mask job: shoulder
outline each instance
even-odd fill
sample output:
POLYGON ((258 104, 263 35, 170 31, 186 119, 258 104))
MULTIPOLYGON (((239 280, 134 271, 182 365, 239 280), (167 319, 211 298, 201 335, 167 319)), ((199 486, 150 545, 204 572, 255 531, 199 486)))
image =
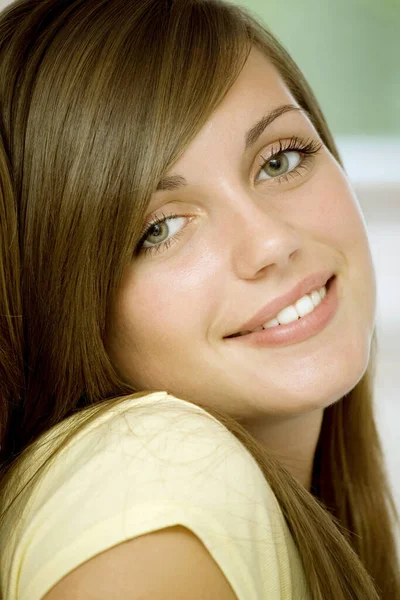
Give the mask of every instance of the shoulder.
POLYGON ((100 600, 114 598, 121 600, 165 600, 165 598, 200 600, 204 598, 211 600, 238 600, 226 578, 201 541, 187 528, 180 526, 174 526, 132 539, 116 546, 94 557, 77 568, 62 579, 44 596, 43 600, 66 600, 75 597, 83 600, 93 598, 100 600))
MULTIPOLYGON (((120 584, 127 577, 126 586, 129 590, 130 568, 139 570, 143 577, 142 585, 156 585, 156 580, 162 580, 163 566, 173 575, 171 585, 175 582, 184 590, 187 584, 191 593, 181 597, 198 599, 190 585, 198 588, 214 581, 203 593, 203 597, 213 599, 212 590, 229 583, 240 597, 259 597, 259 590, 274 588, 280 575, 280 547, 285 554, 284 520, 276 500, 256 461, 235 436, 221 423, 202 408, 164 393, 129 400, 109 409, 72 441, 49 467, 25 505, 24 518, 19 518, 17 532, 13 521, 13 536, 2 556, 10 567, 7 585, 17 586, 35 600, 57 600, 86 597, 74 591, 73 585, 83 586, 89 576, 103 586, 120 584), (66 590, 63 596, 49 596, 49 590, 66 590), (132 565, 120 575, 119 570, 123 564, 132 565), (263 562, 268 549, 268 570, 263 562), (154 563, 153 556, 159 557, 160 565, 154 563), (196 570, 196 563, 205 566, 196 570)), ((165 597, 180 599, 172 587, 165 597)), ((223 596, 222 592, 214 598, 234 600, 235 596, 223 596)), ((124 598, 115 591, 105 597, 124 598)), ((150 587, 152 598, 157 599, 156 591, 150 587)), ((100 600, 102 596, 94 592, 94 596, 100 600)))

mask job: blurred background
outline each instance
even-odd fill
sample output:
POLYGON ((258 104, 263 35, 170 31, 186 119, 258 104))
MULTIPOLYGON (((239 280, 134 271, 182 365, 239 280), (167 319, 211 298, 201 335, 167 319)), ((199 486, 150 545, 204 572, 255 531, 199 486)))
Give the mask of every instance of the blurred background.
POLYGON ((366 222, 376 270, 378 295, 377 329, 379 348, 375 401, 377 421, 386 456, 388 470, 397 503, 400 511, 400 386, 397 377, 400 367, 400 67, 400 0, 286 0, 280 3, 269 0, 232 0, 237 4, 245 6, 261 19, 289 52, 305 75, 319 102, 337 143, 348 174, 356 191, 366 222))
MULTIPOLYGON (((269 0, 233 0, 249 9, 267 25, 283 44, 303 71, 318 99, 337 142, 348 174, 356 190, 365 218, 375 264, 378 288, 378 308, 377 323, 379 350, 376 389, 376 414, 387 460, 388 471, 400 511, 400 396, 396 370, 400 369, 399 339, 400 335, 400 68, 400 0, 286 0, 280 3, 269 0)), ((0 10, 11 2, 0 0, 0 10)))

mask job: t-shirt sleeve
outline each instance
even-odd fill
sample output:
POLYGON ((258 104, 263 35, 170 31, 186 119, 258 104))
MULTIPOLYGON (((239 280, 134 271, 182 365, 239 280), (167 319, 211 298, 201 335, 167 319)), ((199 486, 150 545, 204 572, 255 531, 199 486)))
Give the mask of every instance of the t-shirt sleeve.
POLYGON ((34 490, 24 514, 3 555, 8 561, 7 577, 2 570, 3 597, 7 600, 39 600, 60 580, 71 571, 97 554, 132 538, 173 525, 186 526, 201 540, 227 578, 239 600, 253 600, 257 598, 282 599, 292 597, 293 545, 278 504, 258 465, 251 455, 225 427, 205 411, 188 402, 163 393, 125 402, 109 412, 65 448, 34 490))

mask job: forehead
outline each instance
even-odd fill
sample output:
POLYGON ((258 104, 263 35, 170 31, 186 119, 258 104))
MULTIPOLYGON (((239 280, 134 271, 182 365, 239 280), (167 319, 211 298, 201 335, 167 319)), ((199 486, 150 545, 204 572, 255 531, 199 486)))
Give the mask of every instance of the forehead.
POLYGON ((219 107, 219 110, 228 108, 230 105, 241 101, 250 103, 254 100, 259 103, 261 95, 266 105, 271 104, 271 107, 280 101, 293 101, 294 100, 281 75, 278 70, 272 63, 268 57, 255 48, 253 48, 243 69, 238 78, 219 107))
POLYGON ((221 172, 222 161, 229 162, 246 159, 259 139, 267 129, 273 135, 282 114, 289 113, 289 117, 285 117, 286 125, 299 126, 300 122, 314 129, 306 111, 300 107, 287 86, 278 70, 264 54, 253 48, 241 73, 221 103, 186 149, 160 181, 150 201, 149 210, 153 208, 153 204, 164 194, 172 191, 173 193, 191 186, 198 186, 202 180, 202 171, 212 169, 221 172))
POLYGON ((278 70, 265 55, 256 49, 253 49, 241 73, 219 106, 193 141, 190 148, 190 153, 208 146, 211 139, 229 142, 230 135, 237 137, 238 132, 245 131, 264 115, 280 106, 288 104, 299 106, 284 81, 278 70))
MULTIPOLYGON (((217 154, 222 151, 227 154, 235 148, 241 151, 245 148, 246 133, 268 114, 286 105, 299 106, 288 88, 279 72, 265 55, 253 48, 241 73, 219 106, 213 113, 186 150, 176 162, 172 169, 174 173, 167 178, 183 179, 181 175, 176 175, 176 169, 187 168, 201 156, 207 156, 211 160, 213 152, 217 154)), ((175 189, 175 184, 169 189, 175 189)))

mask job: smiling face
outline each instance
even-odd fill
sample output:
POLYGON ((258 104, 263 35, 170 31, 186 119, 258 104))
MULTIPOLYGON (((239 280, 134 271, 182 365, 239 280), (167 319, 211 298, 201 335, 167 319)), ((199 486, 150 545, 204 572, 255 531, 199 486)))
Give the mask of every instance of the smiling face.
POLYGON ((253 50, 241 74, 221 104, 168 174, 182 176, 188 185, 172 190, 161 189, 154 194, 147 212, 146 224, 158 217, 169 219, 151 228, 140 252, 125 273, 108 325, 108 352, 121 373, 137 390, 160 389, 184 399, 213 406, 237 418, 254 419, 290 416, 325 407, 339 399, 356 385, 367 368, 375 318, 376 291, 374 270, 364 223, 357 201, 342 169, 323 144, 307 115, 301 110, 284 110, 258 135, 245 135, 265 116, 281 106, 299 107, 277 71, 260 52, 253 50), (255 346, 242 340, 225 339, 275 298, 289 291, 308 275, 325 269, 336 274, 338 305, 335 315, 324 329, 305 340, 280 346, 255 346))

